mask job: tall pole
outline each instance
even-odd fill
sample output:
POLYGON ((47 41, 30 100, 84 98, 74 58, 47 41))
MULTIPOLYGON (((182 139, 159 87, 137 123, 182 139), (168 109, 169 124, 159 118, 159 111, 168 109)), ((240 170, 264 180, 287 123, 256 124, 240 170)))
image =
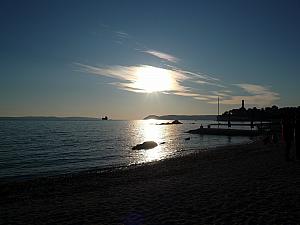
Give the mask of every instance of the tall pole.
POLYGON ((218 127, 219 129, 219 95, 218 97, 218 115, 217 119, 218 127))

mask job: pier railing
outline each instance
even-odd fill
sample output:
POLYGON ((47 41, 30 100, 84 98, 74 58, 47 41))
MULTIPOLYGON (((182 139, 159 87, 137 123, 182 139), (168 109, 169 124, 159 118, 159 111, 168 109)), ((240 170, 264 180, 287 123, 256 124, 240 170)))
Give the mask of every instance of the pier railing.
POLYGON ((280 133, 281 131, 281 125, 280 121, 261 122, 246 122, 240 123, 242 122, 236 122, 236 123, 229 121, 231 122, 223 123, 212 123, 208 125, 208 128, 213 127, 228 127, 228 128, 236 126, 241 127, 250 127, 251 129, 251 130, 255 128, 259 131, 264 132, 273 132, 280 133))

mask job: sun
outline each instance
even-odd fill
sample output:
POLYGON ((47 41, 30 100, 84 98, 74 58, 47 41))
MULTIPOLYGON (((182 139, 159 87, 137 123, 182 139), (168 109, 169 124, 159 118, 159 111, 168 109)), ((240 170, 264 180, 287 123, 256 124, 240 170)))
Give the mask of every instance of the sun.
POLYGON ((136 76, 136 80, 134 84, 134 87, 145 92, 149 93, 166 91, 171 90, 173 85, 173 81, 172 76, 169 70, 164 69, 150 66, 142 66, 138 68, 137 69, 135 74, 136 76))

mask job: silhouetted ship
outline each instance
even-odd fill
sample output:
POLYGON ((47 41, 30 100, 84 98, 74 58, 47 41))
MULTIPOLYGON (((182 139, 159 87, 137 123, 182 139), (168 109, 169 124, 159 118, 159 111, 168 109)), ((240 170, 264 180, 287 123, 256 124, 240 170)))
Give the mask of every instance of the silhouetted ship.
POLYGON ((103 119, 101 120, 108 120, 108 117, 106 116, 101 118, 103 119))

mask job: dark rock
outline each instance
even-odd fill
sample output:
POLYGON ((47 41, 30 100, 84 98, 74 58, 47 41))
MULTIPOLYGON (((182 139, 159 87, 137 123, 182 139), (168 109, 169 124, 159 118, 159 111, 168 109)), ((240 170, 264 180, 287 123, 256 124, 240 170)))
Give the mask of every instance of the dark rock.
POLYGON ((186 140, 190 140, 190 137, 186 138, 184 139, 186 140))
POLYGON ((179 120, 175 120, 171 123, 174 124, 182 124, 179 120))
POLYGON ((182 124, 180 121, 176 120, 175 120, 171 122, 156 124, 159 125, 169 125, 182 124))
POLYGON ((137 146, 132 147, 132 150, 136 150, 147 149, 151 149, 156 147, 157 146, 159 145, 155 142, 153 141, 147 141, 141 144, 135 145, 137 146))

